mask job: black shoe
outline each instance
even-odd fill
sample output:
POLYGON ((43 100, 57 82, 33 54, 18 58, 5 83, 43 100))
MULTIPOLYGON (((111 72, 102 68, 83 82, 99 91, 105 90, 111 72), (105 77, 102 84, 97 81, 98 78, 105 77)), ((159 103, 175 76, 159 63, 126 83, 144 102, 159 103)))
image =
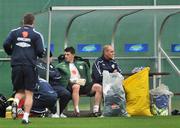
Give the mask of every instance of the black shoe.
POLYGON ((12 118, 15 119, 17 118, 17 103, 14 101, 12 104, 12 118))
POLYGON ((80 117, 80 113, 76 112, 74 112, 73 115, 73 117, 80 117))
POLYGON ((90 115, 93 117, 100 117, 101 116, 101 112, 95 112, 90 115))
POLYGON ((23 119, 22 122, 22 124, 28 124, 32 122, 28 121, 27 121, 23 119))

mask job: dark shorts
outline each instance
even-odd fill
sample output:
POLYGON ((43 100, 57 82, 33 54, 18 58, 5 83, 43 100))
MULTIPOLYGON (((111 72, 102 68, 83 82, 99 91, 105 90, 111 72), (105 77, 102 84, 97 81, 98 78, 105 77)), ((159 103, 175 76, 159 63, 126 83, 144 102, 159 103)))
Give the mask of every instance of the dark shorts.
MULTIPOLYGON (((89 83, 89 84, 84 86, 80 86, 79 96, 80 95, 85 95, 90 96, 94 96, 95 93, 92 92, 92 87, 93 83, 89 83)), ((72 94, 72 85, 74 84, 69 83, 68 87, 67 88, 72 94)))
POLYGON ((12 77, 13 89, 14 91, 23 90, 28 90, 33 91, 33 90, 35 86, 38 81, 38 77, 37 73, 36 68, 29 66, 13 66, 12 69, 12 77))

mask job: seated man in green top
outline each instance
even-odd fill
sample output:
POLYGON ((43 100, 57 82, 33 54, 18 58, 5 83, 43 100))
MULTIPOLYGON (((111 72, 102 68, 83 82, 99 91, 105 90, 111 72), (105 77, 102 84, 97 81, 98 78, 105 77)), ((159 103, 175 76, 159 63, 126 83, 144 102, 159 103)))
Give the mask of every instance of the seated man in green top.
POLYGON ((84 94, 88 95, 90 96, 95 94, 95 103, 93 113, 96 116, 99 111, 100 110, 97 110, 96 106, 99 106, 101 100, 102 94, 102 87, 96 84, 94 85, 92 85, 92 83, 89 66, 88 65, 85 61, 77 60, 75 57, 75 49, 72 47, 67 47, 64 51, 64 61, 63 61, 56 66, 61 73, 61 77, 62 76, 59 82, 62 84, 60 85, 66 86, 66 88, 72 92, 72 97, 74 108, 74 116, 80 116, 79 103, 79 95, 84 94))

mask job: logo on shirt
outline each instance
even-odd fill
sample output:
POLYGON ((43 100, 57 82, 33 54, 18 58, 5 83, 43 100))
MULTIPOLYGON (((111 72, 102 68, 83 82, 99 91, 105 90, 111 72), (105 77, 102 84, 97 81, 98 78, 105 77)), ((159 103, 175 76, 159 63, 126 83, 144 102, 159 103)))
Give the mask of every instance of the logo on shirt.
POLYGON ((31 45, 25 42, 20 42, 16 43, 16 45, 23 48, 28 47, 32 46, 31 45))
POLYGON ((81 65, 78 67, 81 69, 83 69, 83 66, 81 65))
POLYGON ((18 37, 17 40, 18 41, 27 42, 31 42, 31 39, 29 38, 18 37))
POLYGON ((77 74, 77 71, 76 70, 72 70, 72 74, 75 75, 77 74))
POLYGON ((29 33, 27 31, 24 31, 23 30, 22 35, 24 38, 28 37, 29 33))

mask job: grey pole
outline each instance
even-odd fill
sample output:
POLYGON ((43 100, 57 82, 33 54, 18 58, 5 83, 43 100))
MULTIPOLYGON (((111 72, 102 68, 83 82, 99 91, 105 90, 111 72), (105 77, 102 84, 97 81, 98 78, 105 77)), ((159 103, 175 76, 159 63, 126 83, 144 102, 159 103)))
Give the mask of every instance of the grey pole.
POLYGON ((46 75, 46 79, 49 83, 49 69, 50 59, 49 58, 50 54, 50 50, 51 36, 51 24, 52 26, 51 22, 52 18, 51 20, 51 7, 48 12, 49 14, 49 18, 48 16, 49 20, 48 18, 49 23, 48 28, 48 39, 47 52, 47 68, 46 75))

